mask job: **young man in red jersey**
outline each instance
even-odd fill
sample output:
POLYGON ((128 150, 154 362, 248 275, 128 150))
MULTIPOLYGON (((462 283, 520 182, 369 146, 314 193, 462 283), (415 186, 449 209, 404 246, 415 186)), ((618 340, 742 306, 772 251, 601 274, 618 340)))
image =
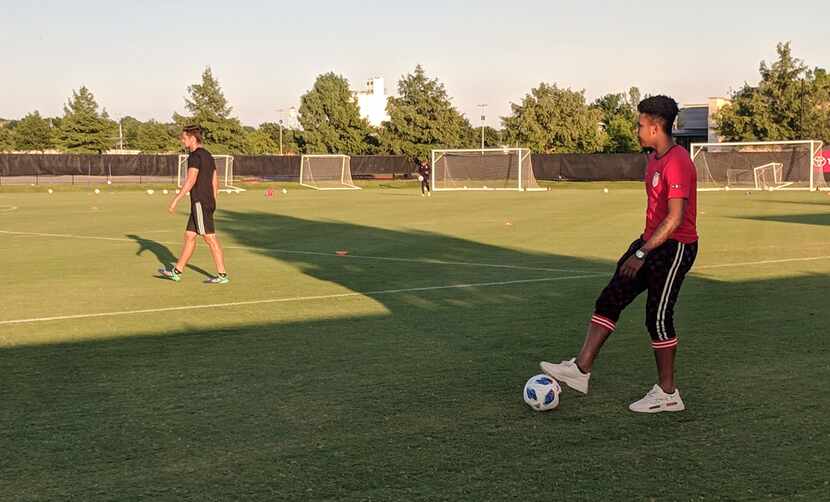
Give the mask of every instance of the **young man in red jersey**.
POLYGON ((679 108, 674 100, 665 96, 653 96, 639 103, 639 141, 642 146, 651 150, 645 177, 647 200, 646 222, 643 234, 633 242, 618 262, 615 274, 598 298, 583 346, 577 357, 558 364, 543 362, 539 364, 545 373, 582 393, 588 393, 588 384, 595 359, 605 341, 614 330, 622 312, 641 292, 647 291, 646 325, 650 334, 658 371, 658 382, 643 398, 628 406, 634 412, 653 413, 684 410, 685 406, 675 385, 674 366, 678 340, 673 321, 674 308, 684 279, 694 263, 698 248, 698 235, 696 227, 696 170, 687 151, 673 142, 671 130, 679 108))

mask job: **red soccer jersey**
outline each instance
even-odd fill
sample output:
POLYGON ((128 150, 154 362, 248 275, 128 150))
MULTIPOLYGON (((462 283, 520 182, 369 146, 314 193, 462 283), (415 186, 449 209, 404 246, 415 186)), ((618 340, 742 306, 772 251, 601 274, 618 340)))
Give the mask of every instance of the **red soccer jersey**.
POLYGON ((668 204, 669 199, 683 198, 688 200, 682 222, 669 238, 685 244, 695 243, 698 239, 696 224, 697 179, 695 167, 687 150, 680 146, 674 146, 659 159, 655 153, 649 156, 645 179, 648 202, 645 231, 643 237, 646 242, 650 239, 660 224, 669 215, 668 204))

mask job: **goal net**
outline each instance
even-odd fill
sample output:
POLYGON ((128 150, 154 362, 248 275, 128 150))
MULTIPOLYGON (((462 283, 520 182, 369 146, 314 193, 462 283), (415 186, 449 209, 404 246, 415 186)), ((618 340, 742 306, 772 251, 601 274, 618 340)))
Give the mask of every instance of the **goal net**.
MULTIPOLYGON (((213 155, 216 166, 216 170, 219 180, 219 192, 244 192, 244 189, 234 186, 233 156, 227 155, 213 155)), ((185 181, 188 167, 187 163, 188 155, 180 154, 178 160, 177 181, 177 185, 180 189, 185 181)))
POLYGON ((750 190, 817 190, 826 188, 827 184, 821 168, 816 160, 820 154, 822 145, 821 141, 784 141, 777 142, 701 143, 692 143, 690 153, 697 170, 699 190, 727 190, 731 189, 750 190))
POLYGON ((495 149, 447 150, 433 150, 432 155, 432 190, 437 191, 462 190, 502 190, 525 191, 544 191, 538 185, 533 172, 530 150, 519 148, 501 148, 495 149))
POLYGON ((361 188, 353 184, 350 165, 350 157, 345 155, 303 155, 301 159, 300 172, 300 185, 319 190, 356 190, 361 188))

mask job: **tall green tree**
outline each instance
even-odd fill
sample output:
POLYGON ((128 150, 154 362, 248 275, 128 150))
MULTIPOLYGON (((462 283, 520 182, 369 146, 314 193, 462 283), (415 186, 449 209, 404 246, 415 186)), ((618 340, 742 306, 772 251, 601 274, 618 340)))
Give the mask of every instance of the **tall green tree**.
POLYGON ((198 125, 203 129, 205 146, 215 153, 224 154, 245 153, 245 135, 240 122, 237 118, 231 116, 233 110, 224 95, 219 82, 214 76, 209 66, 203 71, 201 83, 190 85, 187 89, 187 96, 185 100, 185 107, 189 114, 184 116, 174 113, 174 121, 177 125, 182 126, 193 124, 198 125))
POLYGON ((74 91, 72 96, 64 107, 64 114, 57 137, 57 145, 64 151, 76 153, 100 153, 110 149, 114 146, 114 125, 105 112, 98 113, 98 105, 92 93, 85 87, 81 87, 78 91, 74 91))
POLYGON ((541 153, 591 153, 601 151, 606 141, 606 135, 601 126, 602 114, 598 109, 587 106, 584 92, 558 88, 556 84, 541 83, 538 87, 533 89, 523 99, 521 103, 512 105, 512 116, 501 118, 509 143, 524 146, 541 153))
POLYGON ((26 116, 18 122, 14 130, 14 141, 15 149, 19 151, 38 151, 42 152, 53 147, 53 136, 49 121, 41 116, 38 111, 34 111, 26 116))
POLYGON ((469 122, 454 106, 443 83, 436 78, 429 78, 421 65, 417 65, 413 73, 402 76, 398 83, 398 96, 389 98, 387 108, 390 120, 384 123, 381 137, 383 149, 390 153, 406 155, 412 158, 428 159, 431 151, 438 148, 450 148, 473 147, 479 144, 480 140, 469 122))
MULTIPOLYGON (((255 155, 270 154, 280 154, 280 127, 279 123, 271 123, 267 122, 262 124, 254 131, 248 133, 248 152, 255 155)), ((282 152, 287 155, 295 155, 301 152, 301 146, 300 131, 282 126, 282 152)))
POLYGON ((817 139, 823 141, 826 147, 830 145, 830 75, 824 68, 816 68, 813 73, 814 80, 811 92, 807 98, 804 106, 805 111, 809 109, 811 113, 806 113, 803 122, 803 136, 808 139, 817 139))
POLYGON ((14 143, 13 134, 8 124, 4 122, 0 121, 0 152, 9 152, 15 150, 14 143))
POLYGON ((145 153, 162 153, 175 152, 181 150, 177 135, 178 128, 174 125, 161 123, 150 119, 149 121, 139 124, 135 132, 135 139, 130 148, 137 149, 145 153))
POLYGON ((639 103, 640 92, 638 88, 632 87, 627 94, 623 93, 609 94, 597 99, 591 106, 599 110, 602 115, 602 121, 605 127, 606 141, 603 147, 603 152, 616 153, 637 152, 641 150, 638 140, 636 130, 638 118, 637 107, 639 103))
POLYGON ((793 56, 790 42, 777 44, 777 60, 770 64, 763 60, 759 67, 760 81, 756 86, 745 84, 733 94, 731 103, 723 108, 715 117, 720 135, 729 141, 759 140, 764 141, 810 139, 827 139, 827 98, 825 92, 826 73, 819 69, 812 70, 800 59, 793 56))
POLYGON ((373 153, 377 143, 372 129, 367 120, 361 117, 358 105, 349 87, 348 80, 332 72, 318 76, 312 89, 302 96, 299 111, 299 121, 302 126, 306 153, 325 154, 358 154, 373 153))
POLYGON ((142 124, 142 122, 135 118, 130 116, 126 116, 120 120, 120 123, 122 131, 124 146, 125 149, 140 149, 137 147, 138 131, 142 124))

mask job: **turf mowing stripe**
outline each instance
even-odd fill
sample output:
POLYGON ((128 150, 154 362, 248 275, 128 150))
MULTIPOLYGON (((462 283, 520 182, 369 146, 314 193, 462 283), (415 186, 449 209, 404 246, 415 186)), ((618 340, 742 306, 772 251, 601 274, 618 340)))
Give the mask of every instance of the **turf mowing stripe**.
MULTIPOLYGON (((515 265, 468 262, 450 261, 422 258, 383 257, 359 255, 345 255, 341 256, 331 253, 312 251, 306 251, 288 250, 275 248, 224 245, 224 249, 260 251, 265 251, 277 253, 328 257, 341 259, 346 258, 397 262, 430 264, 435 265, 450 265, 535 271, 569 273, 581 274, 599 272, 596 270, 581 270, 535 267, 515 265)), ((10 231, 0 230, 0 234, 27 236, 65 238, 136 243, 131 239, 94 236, 87 236, 67 234, 60 234, 10 231)), ((181 241, 157 241, 161 244, 170 245, 181 244, 181 241)))
POLYGON ((823 256, 809 257, 772 260, 767 260, 751 262, 733 263, 718 264, 698 266, 693 267, 693 270, 702 269, 708 269, 749 266, 786 263, 795 262, 817 261, 830 259, 830 255, 823 256))
POLYGON ((594 278, 606 275, 606 274, 582 275, 493 282, 447 285, 384 290, 298 297, 277 298, 213 304, 193 305, 124 311, 46 317, 0 321, 0 325, 28 324, 41 322, 122 316, 151 313, 233 307, 265 304, 320 300, 328 300, 363 296, 368 297, 406 293, 456 289, 463 289, 504 286, 535 283, 594 278))

